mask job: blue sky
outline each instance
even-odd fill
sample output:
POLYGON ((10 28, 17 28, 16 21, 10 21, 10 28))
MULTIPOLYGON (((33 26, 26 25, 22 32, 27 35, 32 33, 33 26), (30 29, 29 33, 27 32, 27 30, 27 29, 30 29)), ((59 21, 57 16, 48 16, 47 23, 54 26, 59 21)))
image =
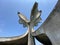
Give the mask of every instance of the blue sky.
MULTIPOLYGON (((18 23, 19 18, 17 14, 18 11, 22 13, 29 19, 30 17, 31 10, 33 6, 34 2, 38 2, 38 9, 40 10, 41 8, 42 12, 42 16, 41 14, 42 22, 43 24, 44 21, 48 16, 54 7, 57 1, 58 0, 0 0, 0 37, 6 37, 17 36, 23 34, 27 31, 27 28, 23 28, 23 26, 18 23)), ((35 28, 37 29, 36 26, 35 28)), ((39 24, 40 26, 40 23, 39 24)))

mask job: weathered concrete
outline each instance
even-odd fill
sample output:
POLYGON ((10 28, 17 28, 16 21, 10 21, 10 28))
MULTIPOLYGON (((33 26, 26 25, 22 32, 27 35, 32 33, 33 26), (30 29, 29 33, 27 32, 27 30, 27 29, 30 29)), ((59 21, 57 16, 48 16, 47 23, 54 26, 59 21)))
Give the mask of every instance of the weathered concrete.
MULTIPOLYGON (((37 40, 46 45, 56 45, 60 45, 60 0, 58 0, 58 1, 55 7, 51 13, 43 24, 35 31, 34 30, 34 34, 32 31, 32 36, 36 38, 37 40), (52 43, 53 44, 51 44, 51 43, 52 43)), ((27 31, 24 35, 13 37, 8 37, 4 38, 0 37, 0 45, 27 45, 28 43, 28 35, 29 31, 27 29, 27 31)), ((27 21, 26 20, 26 22, 27 22, 27 21)), ((29 36, 29 38, 30 38, 30 37, 29 36)))
POLYGON ((12 37, 0 37, 0 45, 27 45, 28 39, 28 29, 27 32, 24 34, 20 36, 12 37))
MULTIPOLYGON (((58 1, 52 12, 50 14, 46 20, 39 28, 40 29, 36 29, 38 30, 34 33, 37 34, 34 36, 45 33, 49 38, 52 43, 52 45, 60 45, 60 0, 58 0, 58 1), (39 32, 39 33, 38 34, 38 32, 39 32)), ((38 35, 37 37, 39 38, 38 35)), ((39 40, 39 39, 38 38, 38 40, 39 40)))

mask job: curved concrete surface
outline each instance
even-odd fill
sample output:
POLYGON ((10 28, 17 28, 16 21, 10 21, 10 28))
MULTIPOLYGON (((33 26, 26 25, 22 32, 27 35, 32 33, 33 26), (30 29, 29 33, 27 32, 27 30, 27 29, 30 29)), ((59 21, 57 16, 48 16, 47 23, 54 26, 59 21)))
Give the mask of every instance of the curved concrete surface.
MULTIPOLYGON (((51 45, 60 45, 60 0, 58 0, 57 4, 56 4, 55 8, 53 10, 44 23, 37 29, 37 31, 34 32, 35 35, 32 36, 35 36, 38 39, 38 41, 42 42, 42 43, 47 44, 47 43, 50 43, 51 45), (47 36, 49 36, 47 37, 47 36), (48 37, 50 37, 48 38, 48 37), (49 40, 50 39, 50 40, 49 40), (50 42, 51 41, 51 42, 50 42), (52 44, 51 43, 52 43, 52 44)), ((23 35, 22 36, 12 37, 9 38, 7 37, 7 38, 0 38, 0 45, 27 45, 27 42, 28 42, 28 29, 27 32, 23 35)))
POLYGON ((51 41, 50 40, 46 34, 42 33, 42 34, 35 36, 38 41, 45 45, 52 45, 51 41))
POLYGON ((13 37, 0 37, 0 45, 27 45, 28 39, 28 29, 27 31, 24 35, 13 37))
POLYGON ((36 37, 38 37, 38 39, 40 42, 41 40, 39 40, 39 37, 40 35, 39 34, 43 34, 44 33, 48 36, 52 44, 53 45, 60 45, 60 0, 58 0, 58 1, 52 12, 50 14, 46 20, 39 28, 40 29, 36 29, 38 30, 34 33, 37 35, 38 35, 39 35, 39 36, 36 37))

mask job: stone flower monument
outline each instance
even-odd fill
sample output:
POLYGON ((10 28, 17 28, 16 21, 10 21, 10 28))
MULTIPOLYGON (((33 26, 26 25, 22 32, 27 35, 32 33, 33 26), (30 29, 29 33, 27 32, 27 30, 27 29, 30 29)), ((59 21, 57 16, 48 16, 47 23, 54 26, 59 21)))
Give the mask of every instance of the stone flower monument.
POLYGON ((38 10, 38 4, 36 1, 31 11, 30 20, 27 19, 24 15, 19 12, 18 13, 19 19, 19 23, 24 25, 23 26, 23 27, 27 27, 28 29, 26 33, 24 35, 12 37, 0 37, 0 45, 36 45, 35 42, 35 38, 44 45, 60 45, 60 0, 58 0, 57 4, 55 6, 52 11, 47 18, 43 24, 36 30, 34 30, 34 26, 38 26, 37 25, 41 20, 40 16, 42 15, 40 14, 44 12, 40 10, 38 10))

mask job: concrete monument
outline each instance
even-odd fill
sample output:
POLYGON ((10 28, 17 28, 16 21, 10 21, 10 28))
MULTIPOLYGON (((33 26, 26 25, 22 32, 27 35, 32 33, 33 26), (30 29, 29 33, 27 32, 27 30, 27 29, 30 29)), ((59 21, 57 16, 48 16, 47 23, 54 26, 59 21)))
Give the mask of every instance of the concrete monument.
POLYGON ((40 19, 41 13, 43 11, 40 10, 39 12, 38 8, 38 4, 36 1, 31 11, 30 20, 27 19, 24 15, 19 12, 18 11, 19 21, 20 24, 23 24, 24 27, 28 27, 28 28, 27 32, 23 35, 14 37, 0 37, 0 45, 35 45, 35 38, 40 42, 45 45, 60 45, 60 0, 58 0, 57 4, 56 5, 46 20, 35 32, 33 28, 35 25, 36 27, 39 22, 40 22, 41 18, 40 19))

